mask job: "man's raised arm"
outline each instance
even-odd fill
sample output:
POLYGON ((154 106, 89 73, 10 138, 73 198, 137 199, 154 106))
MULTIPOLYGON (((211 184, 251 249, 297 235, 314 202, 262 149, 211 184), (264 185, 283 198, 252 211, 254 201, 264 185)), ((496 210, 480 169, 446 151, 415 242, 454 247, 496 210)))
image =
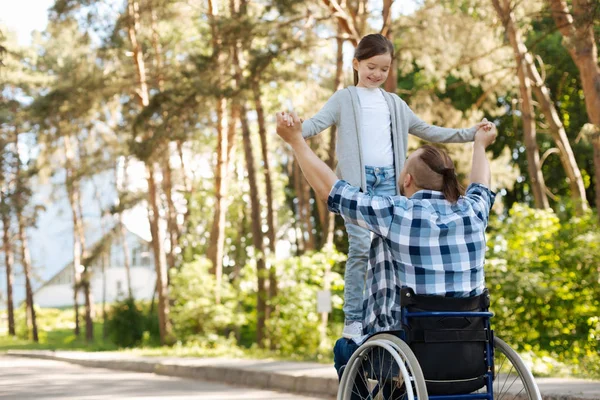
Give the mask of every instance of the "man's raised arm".
POLYGON ((312 150, 305 141, 302 135, 302 124, 296 113, 287 114, 280 112, 276 114, 277 124, 277 134, 292 147, 296 158, 306 178, 319 199, 326 201, 333 186, 338 178, 334 173, 312 150))
POLYGON ((491 176, 490 165, 485 153, 485 149, 494 142, 497 134, 497 130, 494 124, 490 122, 486 125, 478 129, 475 135, 474 142, 474 147, 470 179, 471 183, 479 183, 489 188, 491 184, 491 176))

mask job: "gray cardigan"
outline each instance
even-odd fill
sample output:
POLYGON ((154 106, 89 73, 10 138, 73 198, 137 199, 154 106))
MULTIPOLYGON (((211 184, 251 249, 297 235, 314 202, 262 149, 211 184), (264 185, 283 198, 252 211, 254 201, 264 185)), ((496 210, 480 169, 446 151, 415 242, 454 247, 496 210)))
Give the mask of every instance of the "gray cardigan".
MULTIPOLYGON (((304 138, 312 137, 335 124, 337 128, 336 151, 338 162, 336 170, 337 176, 354 186, 359 186, 366 193, 366 185, 365 166, 362 159, 361 146, 361 136, 358 128, 361 124, 361 115, 358 94, 355 86, 350 86, 335 93, 315 116, 303 122, 302 129, 304 138)), ((381 89, 389 107, 391 115, 391 128, 394 153, 396 179, 398 179, 406 158, 408 135, 410 133, 430 142, 464 142, 473 141, 475 133, 475 128, 463 129, 444 128, 427 124, 416 116, 404 101, 398 96, 381 89)))

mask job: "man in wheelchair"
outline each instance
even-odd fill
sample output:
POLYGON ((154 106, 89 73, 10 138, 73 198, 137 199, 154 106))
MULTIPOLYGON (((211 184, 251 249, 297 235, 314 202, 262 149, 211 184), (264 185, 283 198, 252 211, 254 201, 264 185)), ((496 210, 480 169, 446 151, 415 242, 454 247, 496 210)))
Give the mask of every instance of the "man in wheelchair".
MULTIPOLYGON (((408 157, 399 178, 400 196, 371 196, 337 178, 333 171, 314 154, 301 136, 301 123, 295 114, 277 113, 277 132, 292 148, 306 178, 319 198, 326 200, 330 211, 340 214, 345 220, 370 230, 373 234, 369 258, 363 309, 363 336, 355 339, 339 339, 334 348, 335 367, 341 379, 343 369, 361 344, 379 334, 394 332, 411 345, 425 376, 430 393, 468 393, 483 386, 482 376, 489 368, 484 359, 485 344, 492 341, 488 317, 486 330, 481 316, 448 318, 417 318, 408 323, 407 312, 433 311, 487 311, 489 300, 484 280, 485 232, 495 195, 490 189, 490 166, 484 150, 496 139, 496 127, 488 122, 477 131, 474 141, 470 184, 463 195, 450 157, 443 150, 427 145, 420 147, 408 157), (478 382, 460 379, 461 376, 477 376, 478 382)), ((381 367, 379 374, 399 375, 381 367)))

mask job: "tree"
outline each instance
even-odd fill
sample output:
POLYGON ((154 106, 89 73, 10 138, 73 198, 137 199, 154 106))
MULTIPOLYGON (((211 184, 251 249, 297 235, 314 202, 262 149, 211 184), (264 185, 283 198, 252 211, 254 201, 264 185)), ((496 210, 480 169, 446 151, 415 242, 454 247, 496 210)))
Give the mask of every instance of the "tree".
MULTIPOLYGON (((150 154, 146 154, 143 160, 146 166, 148 187, 149 217, 155 267, 157 278, 159 327, 161 344, 168 344, 172 342, 172 328, 169 316, 169 310, 167 276, 167 269, 165 263, 164 245, 159 224, 160 217, 159 204, 159 195, 156 180, 157 164, 151 159, 150 154)), ((148 107, 150 98, 143 50, 138 38, 138 34, 141 28, 139 2, 135 0, 127 0, 127 32, 133 54, 133 60, 135 65, 136 81, 136 87, 134 91, 141 107, 148 107)), ((145 131, 142 140, 148 141, 153 139, 151 132, 145 131)), ((152 150, 158 153, 157 147, 152 150)))
POLYGON ((93 341, 93 309, 94 303, 90 286, 91 266, 85 264, 81 261, 87 258, 87 251, 81 189, 83 181, 108 167, 104 158, 104 143, 96 137, 98 125, 102 123, 103 110, 99 107, 103 84, 103 74, 95 60, 96 52, 90 52, 90 40, 85 34, 81 34, 74 18, 66 18, 62 20, 52 19, 47 29, 48 37, 39 50, 41 55, 36 66, 40 71, 46 71, 53 80, 46 85, 46 92, 37 96, 31 107, 32 114, 35 118, 40 152, 37 166, 45 177, 64 173, 64 186, 69 204, 72 224, 73 247, 72 251, 73 285, 73 301, 75 313, 75 334, 80 335, 79 300, 80 293, 84 293, 86 341, 93 341), (68 43, 69 52, 61 47, 68 43))
POLYGON ((544 209, 549 207, 548 197, 545 190, 547 190, 542 172, 539 153, 539 149, 536 140, 536 122, 533 105, 531 86, 531 81, 527 72, 524 58, 527 53, 519 34, 518 30, 513 26, 514 18, 506 8, 509 4, 505 0, 504 5, 500 5, 500 0, 492 0, 494 7, 505 27, 510 43, 513 48, 519 82, 521 108, 523 123, 523 135, 526 146, 528 171, 531 183, 536 208, 540 208, 544 209))
MULTIPOLYGON (((223 263, 225 232, 228 178, 229 165, 235 136, 235 129, 226 129, 228 124, 226 116, 227 100, 224 94, 224 76, 226 69, 225 64, 228 50, 223 44, 223 38, 219 28, 220 14, 217 0, 209 0, 207 16, 210 20, 212 52, 212 61, 217 72, 217 89, 215 109, 216 117, 215 125, 217 132, 217 139, 216 152, 217 156, 215 170, 215 204, 209 244, 206 254, 212 263, 211 271, 215 274, 216 282, 216 302, 220 302, 220 292, 223 270, 223 263)), ((236 123, 234 118, 231 123, 236 123)))
POLYGON ((16 127, 14 135, 15 167, 15 180, 14 207, 16 215, 18 230, 18 236, 21 246, 20 248, 21 262, 25 279, 26 290, 27 328, 31 331, 33 342, 39 342, 36 314, 34 303, 33 291, 31 281, 32 268, 26 231, 26 227, 31 224, 27 220, 25 214, 25 207, 31 195, 31 191, 27 183, 30 176, 31 170, 23 170, 19 150, 19 136, 18 127, 16 127))
POLYGON ((594 151, 595 182, 596 194, 595 202, 598 216, 600 221, 600 67, 594 29, 594 19, 598 14, 598 4, 591 0, 573 0, 573 12, 571 13, 565 0, 546 0, 551 9, 556 25, 563 36, 563 44, 569 52, 579 71, 583 89, 587 114, 591 123, 595 125, 590 136, 594 151))
POLYGON ((13 275, 14 260, 11 229, 11 216, 12 212, 10 204, 10 189, 11 183, 7 178, 7 173, 9 170, 10 158, 9 147, 10 141, 8 132, 0 131, 0 147, 2 151, 0 154, 0 211, 3 228, 3 244, 2 248, 4 252, 6 275, 7 311, 7 315, 8 331, 9 335, 15 336, 15 325, 13 295, 13 291, 14 273, 13 275))

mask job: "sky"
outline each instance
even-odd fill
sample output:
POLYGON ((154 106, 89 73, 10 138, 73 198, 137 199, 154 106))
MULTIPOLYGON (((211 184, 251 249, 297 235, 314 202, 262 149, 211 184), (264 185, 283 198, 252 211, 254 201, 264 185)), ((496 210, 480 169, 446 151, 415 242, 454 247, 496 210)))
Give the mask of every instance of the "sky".
MULTIPOLYGON (((7 26, 12 30, 17 32, 19 43, 25 45, 31 42, 31 31, 36 30, 40 31, 44 30, 47 24, 47 11, 54 2, 54 0, 0 0, 2 4, 0 15, 0 22, 7 26)), ((392 7, 393 15, 413 13, 418 4, 419 0, 396 0, 392 7)))
POLYGON ((19 43, 25 45, 31 42, 31 31, 36 30, 40 31, 44 30, 47 24, 47 11, 54 2, 54 0, 1 0, 0 3, 2 3, 0 15, 0 21, 10 29, 16 32, 18 36, 19 43))

